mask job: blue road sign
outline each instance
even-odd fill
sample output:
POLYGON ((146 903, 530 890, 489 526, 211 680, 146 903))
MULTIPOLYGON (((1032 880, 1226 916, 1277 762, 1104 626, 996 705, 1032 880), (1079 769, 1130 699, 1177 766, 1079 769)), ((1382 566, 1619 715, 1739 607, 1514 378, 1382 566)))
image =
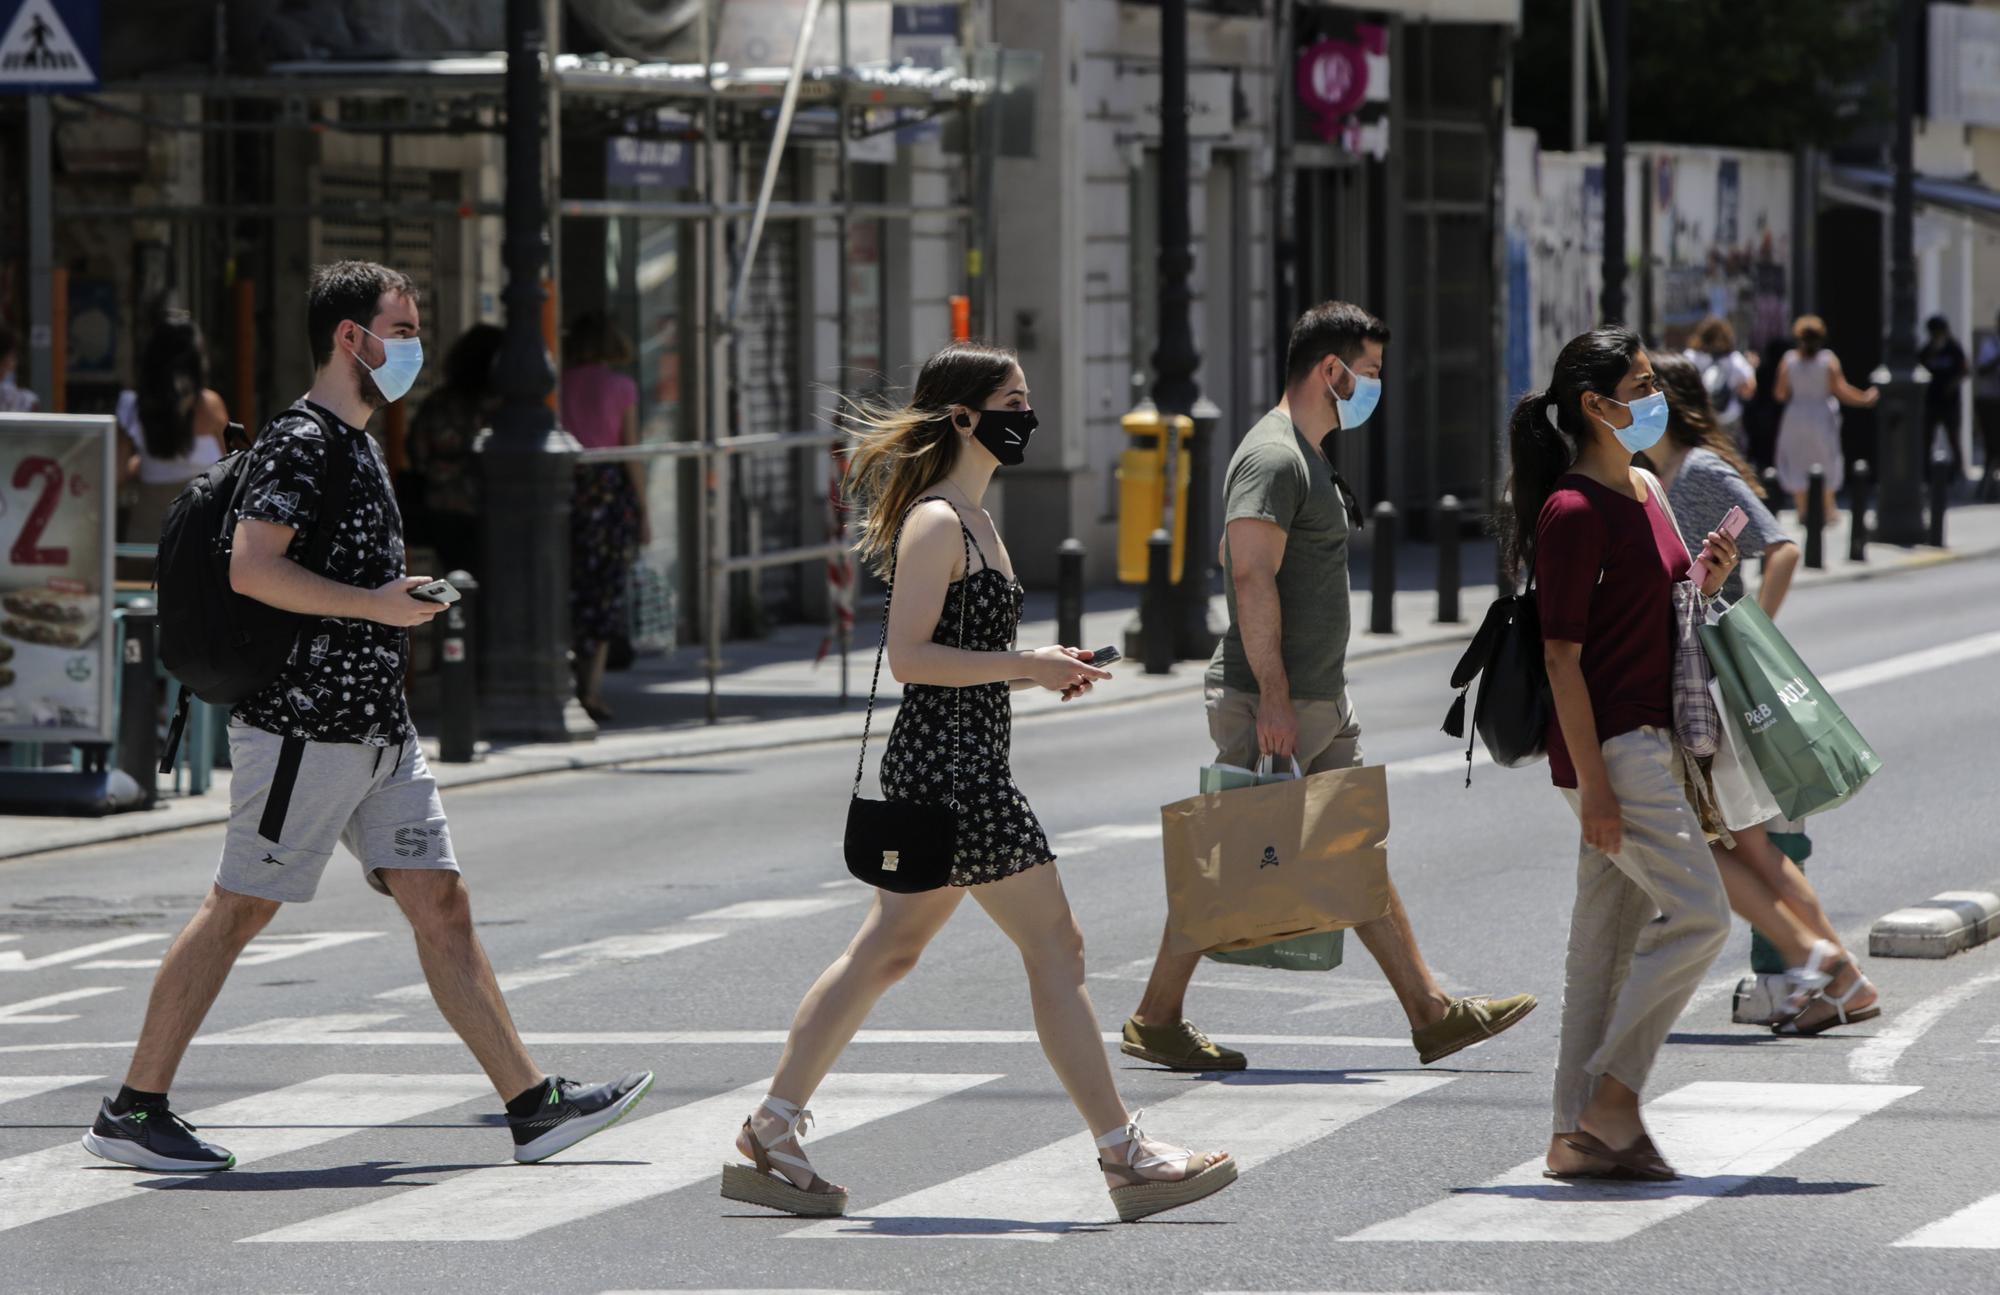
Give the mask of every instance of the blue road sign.
POLYGON ((0 27, 0 93, 40 93, 93 90, 98 87, 100 62, 100 18, 98 0, 0 0, 0 12, 11 11, 0 27))

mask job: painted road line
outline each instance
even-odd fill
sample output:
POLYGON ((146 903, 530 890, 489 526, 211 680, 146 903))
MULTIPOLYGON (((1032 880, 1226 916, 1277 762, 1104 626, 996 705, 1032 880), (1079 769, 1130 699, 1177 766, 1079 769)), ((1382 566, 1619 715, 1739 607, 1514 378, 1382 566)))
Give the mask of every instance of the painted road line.
MULTIPOLYGON (((1905 654, 1820 677, 1820 684, 1827 694, 1846 693, 2000 653, 2000 633, 1991 633, 1905 654)), ((1467 767, 1463 748, 1455 751, 1391 761, 1384 766, 1390 776, 1418 776, 1452 772, 1464 773, 1467 767)), ((1484 767, 1493 763, 1482 745, 1474 745, 1473 767, 1484 767)))
MULTIPOLYGON (((816 1223, 785 1234, 792 1239, 973 1238, 1054 1241, 1071 1232, 1109 1227, 1116 1214, 1095 1164, 1097 1154, 1089 1133, 1080 1133, 845 1218, 816 1223)), ((1453 1081, 1453 1076, 1330 1072, 1297 1074, 1296 1082, 1268 1083, 1264 1075, 1244 1082, 1220 1081, 1205 1084, 1155 1107, 1150 1122, 1164 1139, 1199 1138, 1201 1149, 1228 1150, 1245 1173, 1270 1159, 1322 1139, 1350 1123, 1453 1081)))
MULTIPOLYGON (((232 1101, 193 1114, 190 1119, 208 1137, 234 1152, 239 1164, 309 1148, 367 1129, 395 1123, 492 1092, 484 1076, 421 1074, 332 1074, 232 1101)), ((0 1161, 0 1232, 110 1202, 143 1198, 167 1185, 181 1185, 203 1176, 177 1177, 138 1173, 94 1159, 71 1137, 54 1147, 0 1161)))
MULTIPOLYGON (((195 1046, 464 1046, 451 1031, 397 1031, 372 1028, 402 1018, 394 1014, 333 1014, 319 1017, 277 1018, 194 1039, 195 1046)), ((530 1045, 672 1046, 781 1045, 789 1037, 786 1030, 716 1030, 712 1031, 679 1031, 525 1032, 521 1038, 530 1045)), ((1032 1030, 863 1030, 852 1041, 861 1045, 1039 1045, 1039 1036, 1032 1030)), ((1369 1036, 1261 1034, 1231 1036, 1231 1042, 1254 1046, 1407 1050, 1412 1047, 1408 1036, 1369 1036)), ((0 1055, 95 1050, 130 1050, 134 1040, 0 1045, 0 1055)), ((1108 1045, 1120 1043, 1121 1035, 1108 1033, 1101 1036, 1108 1045)))
POLYGON ((0 972, 17 972, 34 971, 87 959, 99 954, 150 942, 170 939, 167 934, 130 934, 36 957, 30 958, 18 950, 0 950, 0 972))
POLYGON ((734 922, 788 920, 854 906, 862 901, 860 896, 837 896, 825 895, 748 901, 736 903, 690 916, 685 920, 691 922, 734 922))
MULTIPOLYGON (((313 932, 262 936, 252 941, 236 961, 235 967, 261 966, 377 937, 384 933, 379 931, 313 932)), ((104 959, 83 963, 79 969, 152 969, 160 966, 161 958, 144 959, 104 959)))
MULTIPOLYGON (((540 954, 537 966, 499 974, 496 978, 503 992, 564 979, 596 968, 655 957, 723 938, 726 932, 685 930, 675 926, 649 931, 614 935, 540 954)), ((374 998, 394 1002, 428 1002, 431 996, 427 982, 418 982, 379 993, 374 998)))
POLYGON ((1946 668, 2000 653, 2000 631, 1975 636, 1948 644, 1904 654, 1820 677, 1821 686, 1829 694, 1852 691, 1942 668, 1946 668))
POLYGON ((73 1014, 40 1014, 40 1009, 120 991, 118 986, 77 988, 76 989, 0 1006, 0 1024, 9 1025, 48 1024, 61 1023, 79 1019, 73 1014))
POLYGON ((1060 833, 1051 839, 1051 849, 1062 857, 1073 857, 1095 852, 1106 847, 1133 842, 1159 841, 1162 827, 1157 819, 1149 823, 1111 824, 1088 827, 1060 833))
MULTIPOLYGON (((249 1242, 406 1242, 451 1240, 496 1241, 517 1239, 716 1178, 718 1159, 726 1159, 743 1120, 769 1090, 767 1079, 605 1131, 574 1159, 540 1167, 504 1166, 460 1174, 433 1185, 408 1189, 370 1203, 242 1239, 249 1242)), ((1002 1077, 994 1074, 841 1074, 829 1077, 814 1098, 826 1115, 815 1121, 814 1147, 823 1139, 1002 1077)))
POLYGON ((1345 1241, 1462 1242, 1615 1242, 1737 1190, 1818 1143, 1919 1088, 1876 1085, 1697 1082, 1648 1103, 1644 1114, 1655 1141, 1683 1176, 1679 1181, 1654 1185, 1559 1182, 1542 1178, 1545 1161, 1539 1155, 1485 1184, 1347 1236, 1345 1241))
POLYGON ((2000 980, 2000 970, 1969 978, 1910 1007, 1897 1010, 1882 1029, 1850 1052, 1848 1058, 1850 1074, 1866 1082, 1879 1083, 1889 1080, 1900 1057, 1941 1019, 1959 1004, 2000 980))
POLYGON ((104 1077, 93 1075, 0 1076, 0 1104, 21 1100, 60 1089, 94 1082, 104 1077))
POLYGON ((2000 1195, 1993 1195, 1926 1226, 1893 1243, 1897 1248, 2000 1249, 2000 1195))

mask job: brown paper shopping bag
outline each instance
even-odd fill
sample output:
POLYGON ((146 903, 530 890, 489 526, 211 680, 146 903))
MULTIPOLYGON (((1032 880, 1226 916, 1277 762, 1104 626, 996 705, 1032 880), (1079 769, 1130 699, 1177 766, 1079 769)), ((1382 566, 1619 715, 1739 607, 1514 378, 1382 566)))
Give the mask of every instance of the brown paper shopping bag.
POLYGON ((1316 773, 1305 778, 1201 795, 1161 808, 1171 950, 1180 954, 1252 947, 1310 932, 1343 929, 1385 915, 1390 900, 1386 856, 1389 816, 1385 771, 1379 766, 1316 773))

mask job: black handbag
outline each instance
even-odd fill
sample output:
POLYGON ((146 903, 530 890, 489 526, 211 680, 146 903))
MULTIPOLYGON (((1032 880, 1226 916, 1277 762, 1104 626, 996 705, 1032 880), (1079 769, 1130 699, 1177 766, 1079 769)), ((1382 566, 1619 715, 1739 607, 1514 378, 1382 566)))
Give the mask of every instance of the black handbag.
MULTIPOLYGON (((951 780, 947 801, 941 804, 899 800, 871 800, 861 797, 867 746, 885 651, 889 609, 893 594, 894 550, 892 546, 891 576, 886 585, 881 631, 844 838, 844 856, 850 874, 874 887, 897 893, 920 893, 948 886, 956 853, 959 807, 957 800, 957 761, 963 703, 962 691, 954 706, 949 764, 951 780)), ((970 593, 961 590, 958 646, 965 643, 965 613, 970 593)), ((970 548, 967 544, 967 570, 970 575, 970 548)))
MULTIPOLYGON (((1503 767, 1520 767, 1545 757, 1552 703, 1531 573, 1526 592, 1495 599, 1477 633, 1453 671, 1450 683, 1459 693, 1448 711, 1442 730, 1453 737, 1466 736, 1465 719, 1466 696, 1475 677, 1480 679, 1472 726, 1495 763, 1503 767)), ((1468 738, 1466 786, 1470 786, 1473 739, 1468 738)))

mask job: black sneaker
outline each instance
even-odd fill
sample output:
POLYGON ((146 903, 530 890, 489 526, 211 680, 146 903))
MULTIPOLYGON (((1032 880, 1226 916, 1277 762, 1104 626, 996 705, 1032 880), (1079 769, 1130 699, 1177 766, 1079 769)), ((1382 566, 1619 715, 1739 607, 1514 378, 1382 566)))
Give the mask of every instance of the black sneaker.
POLYGON ((136 1106, 123 1115, 113 1115, 109 1098, 103 1100, 93 1127, 82 1136, 82 1147, 97 1157, 142 1170, 177 1173, 222 1171, 236 1166, 234 1154, 195 1136, 195 1127, 171 1111, 166 1104, 136 1106))
POLYGON ((652 1071, 629 1074, 613 1082, 587 1086, 561 1077, 550 1079, 543 1104, 529 1116, 508 1116, 515 1144, 514 1159, 520 1163, 540 1162, 615 1124, 650 1091, 654 1078, 652 1071))

